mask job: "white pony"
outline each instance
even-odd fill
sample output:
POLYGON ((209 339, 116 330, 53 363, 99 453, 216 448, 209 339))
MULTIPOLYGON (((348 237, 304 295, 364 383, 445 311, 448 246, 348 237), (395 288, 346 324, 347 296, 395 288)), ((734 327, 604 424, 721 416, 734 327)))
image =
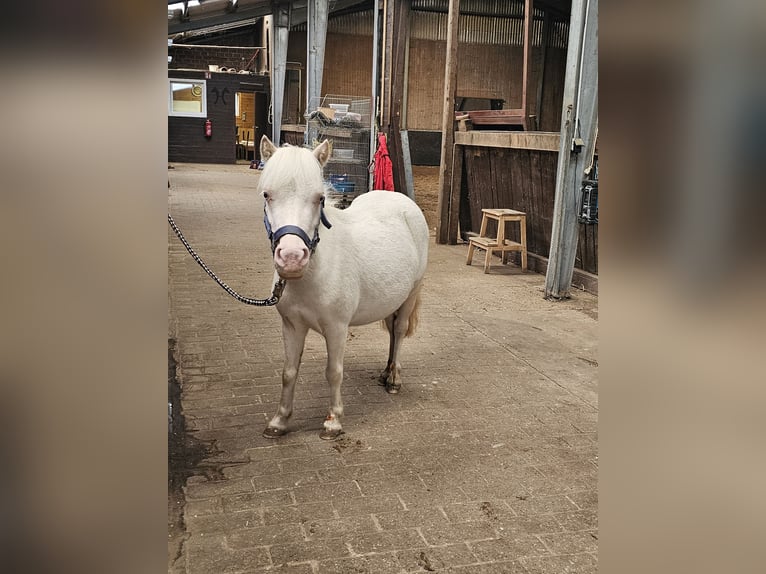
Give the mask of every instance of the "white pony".
POLYGON ((324 439, 334 439, 342 433, 341 419, 343 412, 341 389, 344 356, 348 327, 383 320, 390 334, 388 362, 380 380, 390 394, 398 392, 401 386, 398 354, 403 338, 412 334, 416 325, 422 280, 426 269, 429 236, 427 224, 419 207, 404 194, 388 191, 371 191, 358 196, 345 211, 324 205, 325 190, 321 171, 333 151, 330 142, 325 141, 312 151, 299 147, 285 146, 278 148, 265 135, 260 142, 261 157, 266 161, 257 189, 264 198, 264 221, 272 246, 276 275, 287 281, 282 297, 276 307, 281 316, 285 358, 279 408, 262 434, 269 439, 285 435, 293 406, 294 390, 307 333, 310 328, 325 337, 327 353, 326 377, 331 389, 330 408, 320 435, 324 439))

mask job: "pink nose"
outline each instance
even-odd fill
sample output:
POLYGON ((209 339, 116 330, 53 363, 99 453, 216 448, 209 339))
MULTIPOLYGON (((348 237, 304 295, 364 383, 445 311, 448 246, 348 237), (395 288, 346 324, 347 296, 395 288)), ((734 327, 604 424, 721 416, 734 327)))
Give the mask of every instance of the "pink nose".
POLYGON ((309 259, 310 254, 308 248, 299 241, 301 245, 296 245, 290 241, 291 244, 281 245, 287 237, 285 237, 276 248, 274 254, 274 260, 276 268, 280 276, 285 279, 301 277, 309 259))

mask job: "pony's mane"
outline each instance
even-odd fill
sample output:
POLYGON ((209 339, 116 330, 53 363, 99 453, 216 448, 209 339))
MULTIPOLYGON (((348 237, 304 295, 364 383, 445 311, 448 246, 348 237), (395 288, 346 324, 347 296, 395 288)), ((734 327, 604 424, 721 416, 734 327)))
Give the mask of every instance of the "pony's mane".
POLYGON ((284 144, 269 158, 260 179, 260 187, 265 187, 271 189, 314 189, 319 188, 324 189, 321 166, 310 150, 302 147, 284 144))

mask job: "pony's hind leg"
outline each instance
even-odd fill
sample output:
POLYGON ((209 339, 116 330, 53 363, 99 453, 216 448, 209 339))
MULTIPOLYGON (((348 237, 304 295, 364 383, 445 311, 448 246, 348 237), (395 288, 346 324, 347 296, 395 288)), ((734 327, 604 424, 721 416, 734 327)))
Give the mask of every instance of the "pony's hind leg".
POLYGON ((347 335, 348 330, 346 325, 340 325, 325 330, 324 334, 327 352, 327 361, 325 375, 331 391, 331 402, 328 414, 323 424, 323 429, 320 433, 320 438, 327 440, 333 440, 340 436, 343 432, 340 420, 343 414, 343 405, 341 391, 341 387, 343 376, 343 365, 347 335))
POLYGON ((411 335, 417 326, 418 318, 418 310, 420 302, 420 286, 418 285, 398 310, 384 321, 390 336, 389 353, 387 365, 380 378, 381 384, 385 385, 386 391, 391 394, 397 394, 401 387, 401 366, 398 360, 398 355, 403 339, 411 335))
POLYGON ((287 423, 292 413, 295 384, 297 379, 301 359, 308 328, 303 325, 295 325, 283 317, 282 327, 285 358, 282 376, 282 388, 280 402, 276 413, 263 432, 263 436, 267 438, 276 438, 287 433, 287 423))

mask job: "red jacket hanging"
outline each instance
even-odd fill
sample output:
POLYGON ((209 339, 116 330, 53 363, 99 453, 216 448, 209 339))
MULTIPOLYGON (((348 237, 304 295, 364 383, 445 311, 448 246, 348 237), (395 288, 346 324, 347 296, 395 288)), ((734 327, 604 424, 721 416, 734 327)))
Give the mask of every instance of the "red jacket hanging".
POLYGON ((393 170, 387 147, 386 138, 385 134, 379 132, 378 137, 378 147, 374 157, 373 189, 380 190, 387 190, 394 191, 393 170))

